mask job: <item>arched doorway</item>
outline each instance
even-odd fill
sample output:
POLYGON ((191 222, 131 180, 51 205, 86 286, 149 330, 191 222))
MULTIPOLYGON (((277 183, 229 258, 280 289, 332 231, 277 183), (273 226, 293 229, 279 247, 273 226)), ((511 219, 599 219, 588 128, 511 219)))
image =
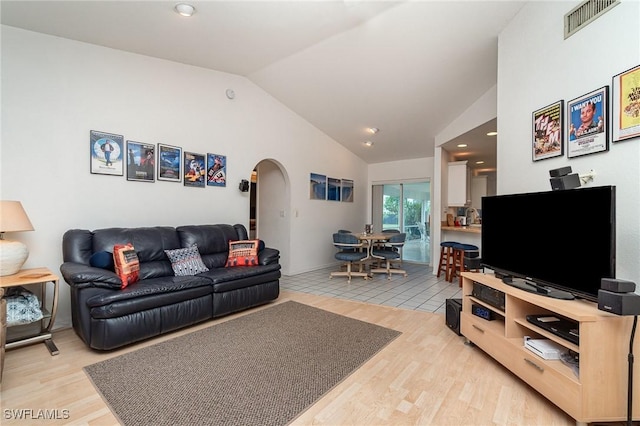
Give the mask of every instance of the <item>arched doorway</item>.
POLYGON ((249 212, 250 222, 254 224, 252 232, 255 237, 264 241, 267 246, 280 249, 280 262, 282 266, 282 273, 288 275, 290 268, 290 220, 289 216, 290 206, 290 182, 285 169, 280 163, 272 159, 261 160, 255 167, 252 177, 249 212))

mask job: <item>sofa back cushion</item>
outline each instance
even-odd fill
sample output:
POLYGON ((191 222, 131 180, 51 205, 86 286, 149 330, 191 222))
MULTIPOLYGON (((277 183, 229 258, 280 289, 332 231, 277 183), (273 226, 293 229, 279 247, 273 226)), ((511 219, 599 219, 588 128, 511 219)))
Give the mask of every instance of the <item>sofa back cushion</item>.
POLYGON ((228 245, 229 241, 238 239, 238 234, 237 230, 234 226, 225 224, 219 224, 215 225, 195 225, 181 226, 176 228, 182 248, 197 245, 203 261, 209 269, 224 267, 226 263, 228 254, 228 245))
POLYGON ((93 231, 92 252, 107 251, 112 251, 115 244, 132 244, 140 262, 140 279, 174 275, 171 264, 164 251, 181 247, 174 227, 141 227, 139 228, 106 228, 93 231))

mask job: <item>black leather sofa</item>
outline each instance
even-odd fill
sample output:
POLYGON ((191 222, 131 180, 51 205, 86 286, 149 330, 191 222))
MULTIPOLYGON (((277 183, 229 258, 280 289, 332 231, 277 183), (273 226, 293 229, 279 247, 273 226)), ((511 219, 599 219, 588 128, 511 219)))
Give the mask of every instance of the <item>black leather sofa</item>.
POLYGON ((179 329, 190 325, 266 303, 279 297, 279 279, 281 275, 278 250, 264 247, 259 251, 258 265, 226 267, 230 240, 248 240, 246 228, 242 225, 221 225, 193 225, 176 227, 112 228, 91 231, 76 229, 67 231, 63 237, 63 263, 59 269, 70 288, 73 329, 89 347, 99 350, 109 350, 179 329), (111 270, 91 266, 91 257, 98 252, 111 251, 115 244, 132 243, 140 263, 139 280, 121 289, 122 280, 111 270), (210 271, 191 276, 175 276, 171 263, 164 250, 192 247, 196 243, 203 262, 210 271))

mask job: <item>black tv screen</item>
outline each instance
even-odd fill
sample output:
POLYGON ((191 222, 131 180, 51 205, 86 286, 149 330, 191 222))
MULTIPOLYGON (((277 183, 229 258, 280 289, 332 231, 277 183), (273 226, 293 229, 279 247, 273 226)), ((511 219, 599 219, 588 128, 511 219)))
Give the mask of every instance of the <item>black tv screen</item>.
POLYGON ((482 197, 482 220, 481 253, 482 263, 499 274, 528 280, 540 286, 553 288, 569 292, 576 297, 596 301, 602 278, 615 278, 615 250, 616 245, 615 230, 615 186, 601 186, 554 191, 482 197))

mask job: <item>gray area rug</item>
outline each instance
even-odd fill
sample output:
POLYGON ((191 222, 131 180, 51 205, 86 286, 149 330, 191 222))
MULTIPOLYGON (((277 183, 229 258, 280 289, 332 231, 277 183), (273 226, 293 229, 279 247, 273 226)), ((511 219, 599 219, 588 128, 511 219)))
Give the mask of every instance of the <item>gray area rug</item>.
POLYGON ((123 425, 284 425, 292 421, 321 397, 398 336, 400 332, 332 313, 296 302, 288 301, 241 317, 85 367, 87 373, 114 413, 123 425))

